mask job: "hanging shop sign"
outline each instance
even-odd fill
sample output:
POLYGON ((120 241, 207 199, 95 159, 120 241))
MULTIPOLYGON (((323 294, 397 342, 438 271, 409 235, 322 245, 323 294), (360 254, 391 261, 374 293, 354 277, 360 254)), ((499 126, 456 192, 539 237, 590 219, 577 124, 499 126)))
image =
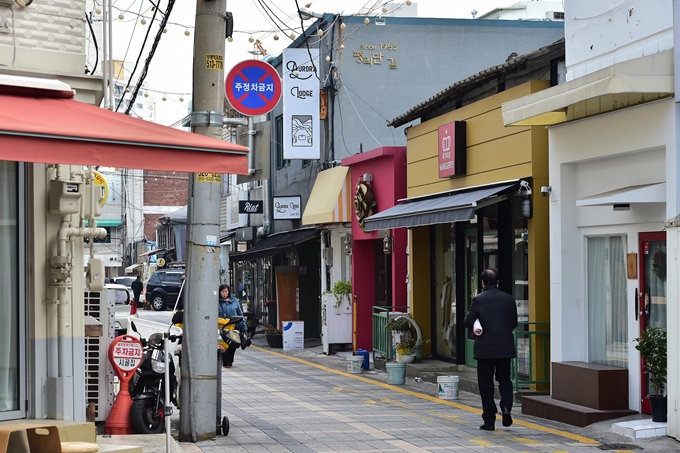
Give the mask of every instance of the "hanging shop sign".
POLYGON ((354 208, 357 221, 362 231, 365 231, 365 219, 370 216, 376 213, 376 203, 374 194, 371 189, 370 182, 360 180, 356 185, 354 197, 354 208))
POLYGON ((438 127, 438 158, 439 178, 444 178, 463 175, 466 173, 466 126, 464 121, 455 121, 438 127))
POLYGON ((239 200, 239 206, 238 210, 239 214, 263 214, 263 200, 239 200))
POLYGON ((284 128, 283 155, 284 159, 320 159, 320 82, 316 72, 318 67, 319 53, 318 48, 285 48, 283 54, 283 114, 284 128))
POLYGON ((273 218, 282 220, 287 219, 301 219, 301 196, 293 196, 291 197, 274 197, 273 200, 274 209, 273 218))

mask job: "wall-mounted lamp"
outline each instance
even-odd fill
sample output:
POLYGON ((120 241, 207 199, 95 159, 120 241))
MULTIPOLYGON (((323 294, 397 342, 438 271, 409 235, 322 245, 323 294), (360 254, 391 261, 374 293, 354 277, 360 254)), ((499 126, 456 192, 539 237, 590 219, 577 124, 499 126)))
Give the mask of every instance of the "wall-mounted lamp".
POLYGON ((347 234, 345 237, 343 246, 344 252, 347 255, 352 255, 352 238, 350 234, 347 234))
POLYGON ((393 250, 393 239, 391 234, 391 230, 386 230, 384 239, 383 240, 383 252, 386 254, 390 254, 393 250))
POLYGON ((521 180, 519 189, 517 195, 524 195, 524 198, 521 203, 521 215, 525 218, 529 219, 532 217, 533 213, 532 201, 530 197, 532 193, 530 186, 528 181, 521 180))

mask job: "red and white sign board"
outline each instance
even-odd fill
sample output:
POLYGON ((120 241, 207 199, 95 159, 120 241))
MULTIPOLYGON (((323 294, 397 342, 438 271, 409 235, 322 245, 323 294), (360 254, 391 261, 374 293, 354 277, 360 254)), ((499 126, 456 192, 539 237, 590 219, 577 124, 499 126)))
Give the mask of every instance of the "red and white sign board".
POLYGON ((123 335, 114 339, 109 348, 109 359, 118 375, 122 380, 127 373, 131 377, 132 373, 141 365, 143 359, 144 353, 143 347, 141 341, 136 337, 128 335, 123 335))
POLYGON ((445 124, 438 128, 438 160, 439 178, 464 175, 465 174, 466 154, 465 122, 458 121, 445 124))

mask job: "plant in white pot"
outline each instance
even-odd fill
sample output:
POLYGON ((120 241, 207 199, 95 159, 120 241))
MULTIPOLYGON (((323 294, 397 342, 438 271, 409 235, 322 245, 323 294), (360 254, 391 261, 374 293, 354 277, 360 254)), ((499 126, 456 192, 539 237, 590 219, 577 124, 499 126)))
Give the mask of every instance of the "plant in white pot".
POLYGON ((647 329, 640 334, 640 337, 635 339, 636 344, 635 347, 640 353, 645 362, 645 368, 649 376, 649 380, 653 387, 654 391, 654 395, 649 395, 652 407, 652 420, 656 422, 667 422, 667 397, 663 394, 665 389, 667 377, 667 335, 665 330, 660 327, 647 328, 647 329))
POLYGON ((339 280, 334 285, 330 290, 324 293, 324 295, 333 295, 336 299, 334 306, 335 308, 339 308, 344 301, 349 303, 352 292, 352 286, 351 282, 339 280))

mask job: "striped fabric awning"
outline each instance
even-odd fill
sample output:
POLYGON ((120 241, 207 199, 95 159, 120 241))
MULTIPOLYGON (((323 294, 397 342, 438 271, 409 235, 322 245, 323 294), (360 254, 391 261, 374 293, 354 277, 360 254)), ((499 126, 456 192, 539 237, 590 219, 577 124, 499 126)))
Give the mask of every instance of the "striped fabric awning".
POLYGON ((311 225, 352 222, 352 189, 350 178, 349 167, 339 166, 320 172, 317 176, 314 185, 302 217, 302 224, 307 225, 311 225))

